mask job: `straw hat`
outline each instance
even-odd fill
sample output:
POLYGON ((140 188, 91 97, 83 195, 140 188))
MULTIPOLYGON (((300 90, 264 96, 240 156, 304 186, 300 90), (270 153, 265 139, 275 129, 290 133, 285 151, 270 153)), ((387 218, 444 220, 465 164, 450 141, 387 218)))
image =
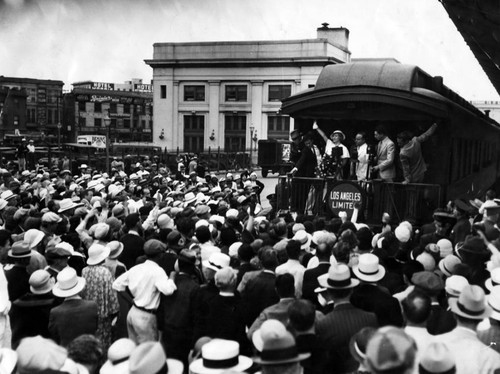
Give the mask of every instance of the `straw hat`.
POLYGON ((376 282, 382 279, 385 275, 385 268, 379 264, 379 258, 375 255, 370 253, 366 253, 359 256, 357 265, 353 266, 353 271, 357 278, 362 281, 369 282, 376 282))
POLYGON ((455 360, 453 354, 449 350, 445 344, 440 342, 431 342, 423 352, 420 359, 419 368, 419 373, 434 373, 438 374, 443 373, 454 373, 455 365, 455 360))
POLYGON ((30 289, 31 293, 38 295, 49 293, 53 288, 54 284, 54 280, 49 273, 45 270, 37 270, 33 272, 29 279, 30 289))
POLYGON ((330 266, 328 273, 321 275, 317 278, 319 285, 324 288, 333 289, 346 289, 356 287, 360 283, 358 279, 351 278, 349 268, 346 264, 338 263, 330 266))
POLYGON ((189 367, 190 372, 194 374, 211 374, 222 373, 227 371, 242 372, 250 368, 253 363, 251 358, 239 354, 240 349, 239 345, 236 341, 220 339, 212 339, 212 340, 204 344, 201 349, 201 354, 202 358, 193 361, 189 367))
POLYGON ((89 258, 87 260, 87 264, 90 265, 96 265, 102 262, 109 256, 110 252, 110 248, 106 246, 96 243, 95 243, 90 246, 88 250, 88 254, 89 258))
POLYGON ((136 347, 135 342, 127 338, 122 338, 117 340, 109 347, 108 352, 108 359, 101 368, 99 374, 129 374, 129 357, 136 347))
POLYGON ((106 247, 108 247, 110 251, 108 258, 110 259, 114 259, 118 258, 123 251, 124 247, 123 243, 120 242, 115 240, 116 241, 112 241, 107 244, 106 247))
POLYGON ((86 282, 84 278, 78 277, 76 271, 70 267, 65 267, 57 276, 57 281, 53 288, 52 292, 55 296, 64 298, 77 295, 79 293, 84 289, 86 282))
POLYGON ((460 316, 472 319, 477 319, 481 320, 487 317, 491 314, 491 306, 486 305, 485 294, 482 288, 476 285, 469 285, 464 287, 458 299, 450 298, 449 303, 452 312, 460 316))

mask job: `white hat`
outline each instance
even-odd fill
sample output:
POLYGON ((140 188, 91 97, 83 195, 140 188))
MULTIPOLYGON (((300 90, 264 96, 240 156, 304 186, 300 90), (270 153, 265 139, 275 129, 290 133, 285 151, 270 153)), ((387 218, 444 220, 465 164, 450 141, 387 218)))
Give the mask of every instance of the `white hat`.
POLYGON ((216 253, 212 253, 207 261, 203 261, 203 266, 206 268, 213 269, 211 270, 217 271, 225 267, 228 267, 230 263, 230 257, 227 255, 223 253, 219 252, 214 252, 216 253))
POLYGON ((107 355, 108 359, 101 368, 99 374, 129 374, 129 357, 136 347, 135 342, 130 339, 126 338, 122 338, 117 340, 109 347, 107 355))
POLYGON ((359 280, 351 277, 350 269, 346 264, 338 263, 329 267, 328 273, 320 275, 321 276, 317 277, 318 283, 321 287, 331 289, 346 289, 353 288, 359 285, 359 280))
POLYGON ((7 190, 3 192, 2 192, 0 196, 0 198, 5 200, 7 201, 13 198, 18 195, 14 194, 11 190, 7 190))
POLYGON ((253 363, 252 359, 245 356, 239 355, 240 348, 238 343, 236 341, 220 339, 213 339, 201 347, 201 354, 202 358, 193 361, 189 367, 189 371, 194 374, 216 374, 230 371, 233 372, 243 372, 251 367, 253 363))
POLYGON ((89 259, 88 257, 87 261, 87 265, 94 265, 98 264, 102 262, 109 256, 110 252, 110 248, 106 246, 97 243, 93 243, 88 250, 89 259))
POLYGON ((33 272, 29 279, 30 289, 31 293, 37 295, 49 293, 53 288, 54 284, 54 280, 49 273, 45 270, 40 269, 33 272))
POLYGON ((78 167, 81 169, 85 169, 89 167, 85 164, 82 164, 78 167))
POLYGON ((24 233, 24 240, 29 243, 29 248, 32 249, 34 248, 41 242, 45 235, 41 230, 35 229, 30 229, 24 233))
POLYGON ((64 298, 77 295, 79 293, 85 288, 86 282, 84 278, 77 276, 76 270, 70 267, 66 267, 62 270, 61 270, 57 276, 57 281, 53 288, 52 292, 56 297, 60 297, 64 298))
POLYGON ((239 213, 238 210, 234 209, 229 209, 226 213, 226 218, 233 217, 233 218, 237 218, 239 213))
POLYGON ((491 270, 490 274, 490 278, 487 279, 485 283, 486 288, 491 291, 495 286, 500 285, 500 268, 495 268, 491 270))
POLYGON ((495 286, 489 291, 491 291, 489 295, 487 297, 487 301, 488 305, 492 308, 492 311, 490 317, 496 320, 500 321, 500 286, 495 286))
POLYGON ((8 201, 2 198, 0 198, 0 211, 4 209, 8 204, 8 201))
POLYGON ((76 203, 70 198, 65 198, 67 199, 62 199, 59 203, 59 208, 58 213, 61 213, 68 210, 85 205, 82 203, 76 203))
POLYGON ((465 286, 469 285, 469 284, 468 280, 464 277, 459 275, 453 275, 449 277, 448 277, 445 282, 445 291, 451 296, 455 297, 459 297, 460 294, 465 286))
POLYGON ((439 249, 440 256, 441 258, 445 258, 448 254, 449 255, 453 253, 453 246, 450 240, 446 239, 441 239, 436 243, 439 249))
POLYGON ((196 197, 194 193, 193 192, 189 192, 185 194, 184 198, 184 202, 185 206, 186 206, 196 201, 196 197))
POLYGON ((301 249, 306 249, 310 248, 312 237, 311 235, 304 230, 300 230, 295 233, 295 234, 292 239, 299 242, 301 246, 301 249))
POLYGON ((438 266, 442 273, 449 277, 450 276, 451 276, 455 266, 461 263, 461 260, 456 256, 452 254, 448 254, 445 258, 441 259, 438 265, 438 266))
POLYGON ((408 242, 411 237, 411 232, 406 225, 402 225, 400 224, 395 230, 395 235, 399 242, 404 243, 408 242))
POLYGON ((252 342, 257 351, 261 352, 263 348, 264 339, 267 339, 269 335, 285 333, 286 327, 279 321, 275 319, 266 319, 262 324, 260 328, 253 333, 252 338, 252 342))
POLYGON ((456 365, 454 356, 449 350, 445 344, 441 342, 431 342, 425 349, 421 354, 418 372, 433 373, 439 374, 440 373, 454 373, 456 365))
POLYGON ((376 282, 380 280, 384 277, 385 273, 385 268, 379 264, 379 259, 376 255, 369 253, 365 254, 361 254, 358 259, 358 264, 352 267, 352 269, 357 278, 363 281, 368 282, 376 282))

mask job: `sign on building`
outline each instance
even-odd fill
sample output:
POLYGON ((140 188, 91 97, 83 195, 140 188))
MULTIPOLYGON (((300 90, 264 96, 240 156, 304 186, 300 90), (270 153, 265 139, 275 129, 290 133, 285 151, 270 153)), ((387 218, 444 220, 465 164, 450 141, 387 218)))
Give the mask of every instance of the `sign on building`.
POLYGON ((96 148, 106 148, 106 136, 102 135, 81 135, 77 137, 77 143, 80 144, 89 145, 96 148))

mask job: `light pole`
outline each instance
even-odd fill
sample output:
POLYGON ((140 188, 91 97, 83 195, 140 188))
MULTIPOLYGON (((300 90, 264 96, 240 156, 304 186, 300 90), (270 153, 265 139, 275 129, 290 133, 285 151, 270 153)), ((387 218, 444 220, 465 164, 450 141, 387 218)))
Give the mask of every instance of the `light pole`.
POLYGON ((252 166, 253 150, 253 134, 255 129, 253 125, 251 126, 250 127, 250 152, 249 156, 250 156, 249 164, 250 168, 252 166))
POLYGON ((110 171, 109 152, 109 146, 110 139, 109 134, 109 130, 111 122, 111 119, 109 115, 109 109, 108 109, 104 118, 104 123, 106 130, 106 140, 105 144, 106 148, 106 171, 109 176, 110 171))

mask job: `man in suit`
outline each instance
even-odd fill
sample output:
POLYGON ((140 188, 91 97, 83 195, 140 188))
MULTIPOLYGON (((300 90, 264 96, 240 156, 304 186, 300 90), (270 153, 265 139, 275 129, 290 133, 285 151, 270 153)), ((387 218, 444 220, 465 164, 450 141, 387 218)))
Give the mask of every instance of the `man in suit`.
POLYGON ((320 307, 317 297, 317 295, 314 291, 319 285, 317 278, 321 275, 327 273, 330 266, 330 259, 332 248, 329 244, 322 243, 317 246, 316 252, 316 256, 318 257, 319 263, 317 267, 311 269, 307 269, 304 273, 303 279, 302 294, 302 298, 309 300, 319 309, 320 307))
POLYGON ((349 343, 352 336, 364 327, 378 327, 377 318, 374 313, 367 312, 355 307, 349 300, 351 296, 353 289, 359 285, 359 280, 350 277, 350 270, 348 266, 341 263, 331 266, 327 274, 321 275, 318 280, 320 286, 327 289, 327 294, 334 302, 334 308, 324 318, 317 322, 317 334, 322 347, 327 347, 328 351, 327 357, 321 371, 325 373, 345 373, 355 371, 359 365, 349 352, 349 343))
POLYGON ((361 285, 354 290, 351 299, 353 305, 365 311, 375 313, 380 326, 392 325, 398 327, 403 327, 403 318, 400 305, 397 299, 391 296, 388 291, 377 284, 385 275, 385 268, 379 264, 379 259, 375 254, 367 253, 359 256, 358 265, 353 266, 353 271, 356 277, 361 281, 361 285))
POLYGON ((84 278, 78 277, 76 272, 72 267, 67 267, 58 274, 56 283, 52 291, 55 296, 64 298, 64 302, 59 306, 52 309, 49 318, 49 331, 52 339, 61 346, 65 347, 75 338, 83 334, 90 334, 95 335, 97 329, 98 313, 97 305, 95 301, 84 300, 78 295, 84 288, 86 283, 84 278))
POLYGON ((170 358, 174 358, 183 361, 186 366, 189 351, 192 346, 194 319, 194 308, 199 289, 199 284, 193 279, 195 272, 196 253, 191 250, 182 250, 175 265, 177 273, 175 280, 177 291, 171 295, 161 297, 158 319, 159 329, 163 331, 162 338, 164 346, 170 358))
MULTIPOLYGON (((275 251, 271 249, 265 249, 261 255, 261 262, 264 269, 255 276, 249 279, 244 288, 240 290, 245 312, 245 323, 249 328, 255 320, 265 308, 277 303, 279 301, 279 297, 276 291, 275 284, 276 277, 275 272, 278 262, 275 251)), ((248 276, 252 273, 248 273, 244 276, 248 276)))
POLYGON ((374 137, 378 141, 377 150, 377 165, 372 168, 373 172, 377 172, 377 178, 388 182, 392 182, 396 176, 395 163, 394 165, 395 155, 395 145, 393 141, 389 139, 387 129, 383 126, 380 125, 375 128, 374 137))
MULTIPOLYGON (((307 133, 303 138, 304 144, 300 157, 291 171, 292 177, 314 178, 317 165, 317 158, 313 150, 313 137, 311 133, 307 133)), ((304 181, 298 181, 294 178, 292 181, 292 196, 291 209, 299 213, 303 213, 308 195, 309 191, 309 184, 304 181)))

